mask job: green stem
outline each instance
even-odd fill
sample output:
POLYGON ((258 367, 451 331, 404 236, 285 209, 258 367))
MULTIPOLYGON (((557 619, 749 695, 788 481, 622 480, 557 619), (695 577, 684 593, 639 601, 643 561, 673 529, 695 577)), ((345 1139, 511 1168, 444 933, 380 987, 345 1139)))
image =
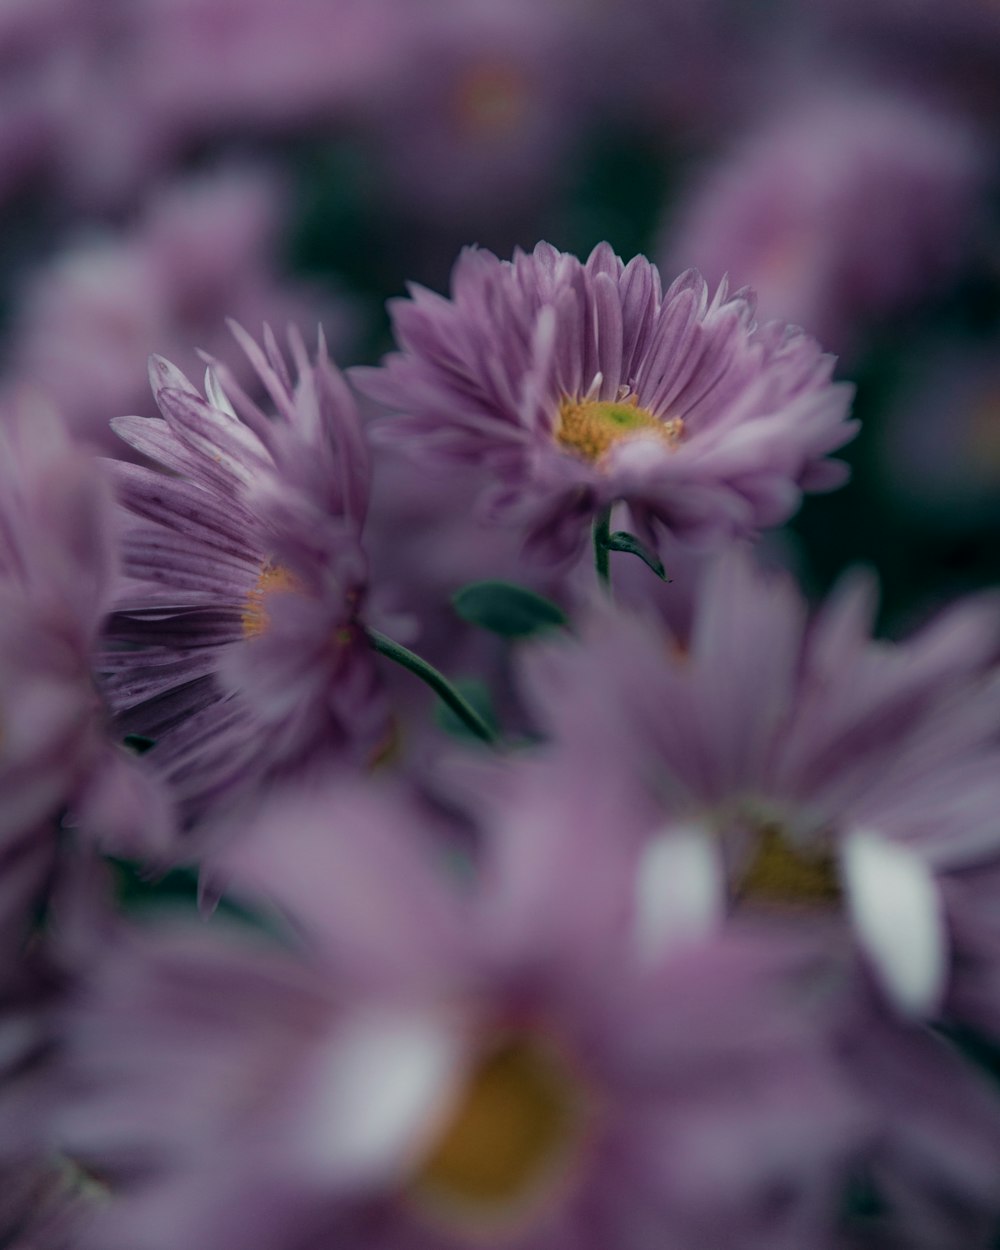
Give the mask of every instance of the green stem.
POLYGON ((611 594, 610 565, 610 530, 612 505, 609 504, 600 510, 595 517, 593 525, 593 538, 596 570, 599 581, 602 587, 607 593, 611 594))
POLYGON ((490 744, 496 745, 499 737, 466 699, 458 692, 441 672, 412 651, 370 627, 365 631, 373 649, 413 673, 432 689, 445 704, 454 712, 477 737, 490 744))

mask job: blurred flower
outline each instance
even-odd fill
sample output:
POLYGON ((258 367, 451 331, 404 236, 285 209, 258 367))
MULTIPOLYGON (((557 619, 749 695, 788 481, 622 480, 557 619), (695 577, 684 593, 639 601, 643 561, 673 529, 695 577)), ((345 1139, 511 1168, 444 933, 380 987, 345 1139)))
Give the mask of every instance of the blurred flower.
POLYGON ((49 1118, 58 1084, 53 1065, 57 1033, 55 1018, 64 1005, 58 980, 39 966, 39 961, 18 961, 16 978, 9 975, 14 969, 5 957, 0 995, 0 1243, 8 1250, 70 1250, 86 1211, 100 1196, 100 1187, 69 1161, 50 1152, 49 1118))
POLYGON ((406 26, 397 0, 290 0, 279 9, 267 0, 138 0, 123 3, 75 3, 71 0, 12 0, 0 17, 0 64, 4 70, 0 92, 8 105, 0 136, 0 191, 24 177, 46 175, 62 197, 78 207, 109 209, 136 201, 151 178, 209 145, 229 144, 235 137, 258 148, 269 136, 340 121, 392 77, 405 51, 406 26))
POLYGON ((102 623, 110 605, 116 562, 111 523, 111 501, 96 464, 69 436, 56 414, 37 398, 26 393, 0 416, 0 883, 0 926, 6 948, 24 934, 25 921, 50 876, 56 853, 56 823, 68 805, 74 821, 106 848, 152 853, 163 844, 171 823, 164 797, 134 756, 111 742, 107 714, 93 682, 91 668, 102 623))
POLYGON ((396 36, 401 14, 399 4, 376 0, 293 0, 279 10, 267 0, 145 0, 129 6, 124 23, 122 66, 155 117, 194 135, 249 127, 266 130, 290 125, 301 126, 316 118, 334 117, 360 96, 375 92, 396 65, 403 48, 396 36))
MULTIPOLYGON (((346 309, 302 286, 284 285, 276 272, 274 255, 281 212, 281 189, 273 176, 261 170, 232 169, 172 185, 154 197, 139 226, 125 234, 79 242, 63 251, 30 278, 13 327, 7 362, 14 386, 27 382, 49 395, 78 434, 118 453, 120 446, 108 427, 111 418, 149 408, 146 360, 152 351, 177 359, 183 367, 197 368, 196 346, 211 352, 221 347, 223 319, 229 314, 250 325, 318 320, 321 312, 337 343, 347 329, 346 309)), ((256 380, 251 369, 243 369, 239 378, 245 386, 256 380)))
MULTIPOLYGON (((107 1180, 110 1199, 82 1244, 112 1250, 174 1250, 187 1245, 304 1250, 323 1246, 498 1247, 728 1245, 768 1250, 812 1244, 837 1206, 843 1156, 866 1124, 824 1048, 816 1012, 802 1006, 812 961, 780 957, 753 938, 688 947, 641 967, 608 923, 629 900, 585 864, 553 862, 525 894, 500 863, 476 892, 444 873, 412 812, 371 789, 356 788, 272 801, 234 847, 226 868, 233 888, 281 906, 300 942, 295 952, 212 933, 145 933, 111 951, 72 1023, 69 1104, 57 1117, 57 1144, 107 1180), (540 889, 551 902, 544 931, 533 908, 540 889), (536 940, 512 947, 508 937, 526 928, 536 940), (570 931, 587 935, 576 951, 564 941, 570 931)), ((612 856, 617 831, 605 828, 606 851, 612 856)))
POLYGON ((587 522, 604 506, 625 499, 641 524, 657 522, 684 536, 743 533, 783 521, 795 510, 803 490, 831 489, 845 478, 844 465, 823 458, 852 437, 856 426, 844 418, 850 390, 829 380, 831 363, 812 339, 775 324, 756 329, 752 300, 721 285, 713 298, 697 273, 686 273, 661 295, 658 271, 642 256, 625 265, 604 243, 584 263, 543 243, 530 254, 516 252, 513 262, 502 262, 487 251, 465 250, 454 269, 451 301, 420 288, 391 306, 399 350, 379 368, 355 371, 364 390, 400 414, 381 423, 380 437, 420 458, 461 464, 482 460, 498 481, 489 502, 497 516, 526 528, 529 543, 555 562, 580 552, 587 522))
POLYGON ((81 935, 63 909, 84 911, 96 897, 90 880, 98 848, 127 856, 154 858, 172 834, 172 814, 162 788, 135 757, 111 740, 109 715, 95 687, 91 668, 112 591, 117 562, 113 538, 111 495, 97 462, 71 439, 65 425, 41 397, 25 391, 0 412, 0 1243, 12 1250, 68 1250, 77 1209, 84 1203, 75 1174, 47 1152, 46 1118, 52 1093, 53 1019, 66 978, 81 954, 67 938, 81 935))
POLYGON ((479 229, 537 206, 544 194, 564 180, 572 153, 593 113, 585 105, 591 86, 580 66, 585 26, 574 21, 567 7, 551 0, 449 0, 408 12, 400 5, 393 20, 407 24, 407 54, 394 74, 373 93, 359 122, 371 139, 376 159, 386 167, 390 193, 399 211, 459 227, 468 238, 469 214, 474 214, 479 229))
POLYGON ((285 771, 301 771, 336 754, 368 758, 387 732, 387 711, 361 622, 367 603, 367 563, 360 541, 369 495, 368 457, 353 399, 321 341, 312 363, 296 331, 289 340, 296 371, 294 383, 272 335, 265 334, 265 351, 236 326, 233 331, 277 410, 273 420, 257 407, 219 363, 209 370, 206 401, 169 362, 154 358, 150 376, 163 419, 124 417, 113 424, 123 439, 177 476, 122 462, 112 464, 121 504, 124 582, 119 588, 104 667, 111 673, 105 685, 123 730, 156 740, 148 758, 168 777, 188 817, 196 817, 207 803, 257 788, 285 771))
POLYGON ((998 724, 1000 720, 1000 609, 990 600, 961 604, 903 644, 873 642, 874 585, 862 575, 845 580, 813 622, 789 579, 752 572, 747 559, 733 555, 715 562, 703 578, 689 637, 676 638, 611 613, 599 615, 584 646, 539 646, 527 670, 526 684, 543 725, 578 755, 578 770, 631 778, 616 785, 635 792, 618 818, 621 834, 636 846, 638 890, 647 903, 638 940, 656 945, 668 923, 703 933, 730 911, 761 910, 825 927, 844 913, 885 994, 904 1014, 933 1016, 940 1010, 948 985, 951 954, 940 881, 953 873, 987 870, 1000 859, 998 724))
POLYGON ((728 276, 755 289, 762 314, 798 323, 837 350, 856 348, 863 326, 923 295, 954 272, 966 242, 985 165, 985 154, 974 131, 965 123, 907 96, 846 87, 798 94, 793 103, 783 97, 771 116, 696 186, 663 236, 663 262, 666 269, 695 265, 713 282, 728 276))
POLYGON ((874 1120, 873 1132, 856 1155, 840 1225, 843 1238, 830 1243, 840 1250, 991 1250, 1000 1206, 1000 1105, 994 1080, 933 1029, 901 1025, 862 997, 845 1016, 838 1031, 840 1053, 853 1088, 874 1120))
MULTIPOLYGON (((989 1250, 1000 1209, 1000 1102, 994 1080, 933 1029, 888 1010, 877 986, 858 976, 849 940, 831 910, 807 905, 766 906, 743 895, 724 929, 737 942, 768 942, 802 963, 805 992, 785 1002, 825 1021, 823 1044, 834 1055, 849 1098, 864 1110, 842 1165, 843 1205, 825 1231, 802 1232, 800 1245, 879 1250, 989 1250)), ((622 710, 609 701, 603 670, 591 669, 584 679, 568 664, 561 670, 575 696, 574 750, 551 743, 545 753, 466 765, 480 821, 487 826, 487 864, 493 940, 514 960, 532 961, 545 951, 554 966, 618 968, 624 952, 649 966, 705 941, 706 909, 721 901, 717 882, 693 870, 692 844, 676 846, 672 860, 663 854, 664 806, 648 755, 634 751, 638 775, 620 767, 607 722, 622 710)), ((966 894, 950 920, 978 931, 980 957, 984 932, 996 943, 996 872, 988 883, 980 870, 975 913, 965 925, 966 894)), ((992 993, 994 1020, 1000 1008, 997 946, 981 964, 993 981, 974 988, 992 993)), ((956 980, 970 981, 962 966, 975 946, 965 945, 955 969, 956 980)), ((698 734, 689 754, 705 757, 704 739, 698 734)), ((664 692, 655 679, 650 681, 649 704, 664 692)), ((745 1245, 744 1240, 708 1239, 706 1244, 745 1245)), ((894 892, 885 890, 882 903, 891 912, 894 892)), ((615 637, 624 648, 632 641, 622 629, 615 637)))

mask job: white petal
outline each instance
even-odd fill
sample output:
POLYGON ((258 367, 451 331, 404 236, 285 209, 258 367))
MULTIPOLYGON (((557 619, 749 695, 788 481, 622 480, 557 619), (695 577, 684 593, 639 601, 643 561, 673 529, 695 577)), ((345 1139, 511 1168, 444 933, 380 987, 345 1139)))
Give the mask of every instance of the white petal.
POLYGON ((309 1091, 309 1119, 312 1129, 307 1141, 308 1167, 332 1185, 382 1181, 409 1161, 451 1108, 456 1081, 461 1080, 464 1038, 451 1019, 386 1011, 361 1014, 340 1028, 322 1059, 318 1078, 309 1091))
POLYGON ((206 368, 205 381, 205 395, 214 408, 237 420, 239 420, 231 402, 222 387, 215 370, 210 366, 206 368))
POLYGON ((715 926, 724 914, 724 873, 716 844, 705 831, 697 827, 681 827, 658 834, 647 842, 640 856, 635 883, 634 940, 640 958, 645 962, 653 962, 677 943, 699 938, 715 926))
POLYGON ((932 1013, 939 1004, 944 988, 947 966, 947 938, 938 887, 928 864, 905 847, 869 831, 858 831, 849 836, 844 847, 843 870, 851 915, 861 942, 890 998, 907 1015, 920 1016, 932 1013))

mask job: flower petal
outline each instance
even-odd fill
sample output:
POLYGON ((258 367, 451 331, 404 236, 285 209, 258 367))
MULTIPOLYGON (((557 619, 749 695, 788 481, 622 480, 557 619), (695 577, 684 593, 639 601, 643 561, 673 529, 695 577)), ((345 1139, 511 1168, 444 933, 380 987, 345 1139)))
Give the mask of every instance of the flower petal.
POLYGON ((947 970, 947 938, 937 883, 925 862, 900 843, 890 841, 871 831, 859 830, 847 837, 843 858, 843 870, 851 915, 862 944, 891 1000, 906 1014, 915 1016, 933 1013, 941 998, 947 970))
POLYGON ((642 850, 637 868, 634 922, 634 938, 641 960, 653 964, 676 944, 699 938, 711 930, 725 913, 724 872, 717 849, 705 832, 695 827, 667 830, 651 838, 642 850))

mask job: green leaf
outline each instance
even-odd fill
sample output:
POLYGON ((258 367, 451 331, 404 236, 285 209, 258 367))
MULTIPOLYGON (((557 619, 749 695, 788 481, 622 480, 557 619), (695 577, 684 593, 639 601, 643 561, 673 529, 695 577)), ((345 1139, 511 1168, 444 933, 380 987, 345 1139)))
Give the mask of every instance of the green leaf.
POLYGON ((645 563, 661 580, 668 581, 664 567, 658 556, 630 533, 626 531, 618 531, 611 534, 607 542, 608 550, 622 552, 635 555, 645 563))
POLYGON ((463 620, 508 638, 524 638, 552 628, 565 627, 568 623, 566 616, 556 604, 529 589, 510 583, 499 581, 482 581, 468 584, 453 595, 452 602, 458 614, 463 620))
POLYGON ((124 737, 123 742, 126 748, 137 754, 142 755, 155 746, 155 741, 142 735, 134 734, 129 734, 124 737))
POLYGON ((201 914, 203 920, 215 915, 246 926, 287 944, 289 939, 279 918, 265 908, 256 910, 226 895, 208 895, 212 902, 206 907, 197 869, 187 867, 160 871, 138 862, 107 855, 105 861, 111 870, 118 905, 126 915, 138 919, 164 912, 201 914))
MULTIPOLYGON (((498 736, 498 725, 489 689, 484 683, 475 678, 453 681, 454 687, 464 700, 468 703, 494 735, 498 736)), ((465 739, 478 739, 478 737, 454 710, 443 702, 438 702, 434 715, 438 726, 453 736, 465 739)))

